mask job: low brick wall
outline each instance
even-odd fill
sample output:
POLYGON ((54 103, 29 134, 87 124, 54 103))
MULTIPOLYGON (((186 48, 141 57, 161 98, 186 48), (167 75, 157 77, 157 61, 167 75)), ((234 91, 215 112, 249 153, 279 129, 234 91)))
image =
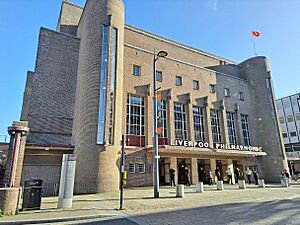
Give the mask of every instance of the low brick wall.
POLYGON ((7 215, 15 215, 17 210, 18 199, 19 195, 19 188, 0 188, 0 209, 7 215))

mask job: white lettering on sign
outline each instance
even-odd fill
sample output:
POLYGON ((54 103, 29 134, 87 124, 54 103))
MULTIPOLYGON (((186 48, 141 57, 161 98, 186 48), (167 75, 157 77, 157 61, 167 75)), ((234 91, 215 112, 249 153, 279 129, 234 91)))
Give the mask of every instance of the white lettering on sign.
POLYGON ((218 149, 231 150, 247 151, 251 151, 260 152, 262 151, 262 147, 247 146, 231 144, 214 143, 214 148, 218 149))
POLYGON ((209 147, 209 144, 206 142, 195 141, 193 142, 194 141, 180 140, 175 140, 175 143, 171 143, 171 145, 174 145, 188 147, 192 147, 207 148, 209 147))
MULTIPOLYGON (((214 148, 217 149, 230 150, 249 151, 261 152, 262 151, 262 147, 247 146, 231 144, 215 143, 214 144, 214 148)), ((206 142, 196 141, 180 140, 175 140, 175 143, 172 143, 171 141, 171 145, 174 145, 186 147, 194 147, 205 148, 209 148, 209 143, 206 142)))

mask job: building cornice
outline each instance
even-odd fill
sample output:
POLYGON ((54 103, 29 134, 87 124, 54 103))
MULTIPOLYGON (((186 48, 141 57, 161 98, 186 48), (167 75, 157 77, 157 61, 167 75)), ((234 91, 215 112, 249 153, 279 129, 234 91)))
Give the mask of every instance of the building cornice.
POLYGON ((125 29, 127 29, 138 33, 144 35, 173 45, 190 51, 196 53, 203 55, 219 60, 225 61, 232 64, 237 64, 237 63, 231 60, 215 55, 204 51, 190 46, 186 45, 183 44, 158 35, 141 29, 128 24, 125 24, 125 29))

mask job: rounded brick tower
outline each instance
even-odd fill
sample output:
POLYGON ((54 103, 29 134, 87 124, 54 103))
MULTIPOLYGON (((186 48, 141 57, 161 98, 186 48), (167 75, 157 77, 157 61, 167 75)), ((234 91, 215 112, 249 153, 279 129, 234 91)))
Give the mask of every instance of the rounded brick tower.
POLYGON ((250 86, 250 90, 252 114, 253 115, 251 123, 255 124, 256 130, 253 130, 252 134, 254 135, 255 142, 258 146, 262 146, 263 149, 268 155, 261 158, 262 169, 264 179, 268 182, 279 182, 280 178, 280 174, 284 169, 288 170, 288 167, 284 147, 283 140, 281 135, 277 113, 275 105, 275 98, 269 62, 268 58, 262 56, 258 56, 249 59, 239 64, 242 73, 249 82, 250 86), (266 129, 270 131, 270 133, 266 133, 266 129))
POLYGON ((72 141, 75 146, 75 152, 77 156, 75 187, 75 193, 93 193, 117 190, 119 183, 119 156, 121 135, 123 68, 124 26, 124 7, 121 0, 87 0, 79 23, 77 35, 80 39, 80 44, 76 93, 75 103, 73 133, 72 141))

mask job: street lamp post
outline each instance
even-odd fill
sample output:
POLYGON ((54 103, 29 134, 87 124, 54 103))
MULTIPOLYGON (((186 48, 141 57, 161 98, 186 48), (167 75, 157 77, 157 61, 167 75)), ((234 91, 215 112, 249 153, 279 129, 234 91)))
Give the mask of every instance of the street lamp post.
POLYGON ((159 179, 158 162, 159 158, 158 151, 158 143, 157 124, 157 97, 156 78, 156 62, 159 58, 160 57, 165 57, 169 54, 168 53, 164 51, 160 51, 156 54, 154 50, 153 67, 153 139, 154 159, 154 198, 159 198, 159 179))

